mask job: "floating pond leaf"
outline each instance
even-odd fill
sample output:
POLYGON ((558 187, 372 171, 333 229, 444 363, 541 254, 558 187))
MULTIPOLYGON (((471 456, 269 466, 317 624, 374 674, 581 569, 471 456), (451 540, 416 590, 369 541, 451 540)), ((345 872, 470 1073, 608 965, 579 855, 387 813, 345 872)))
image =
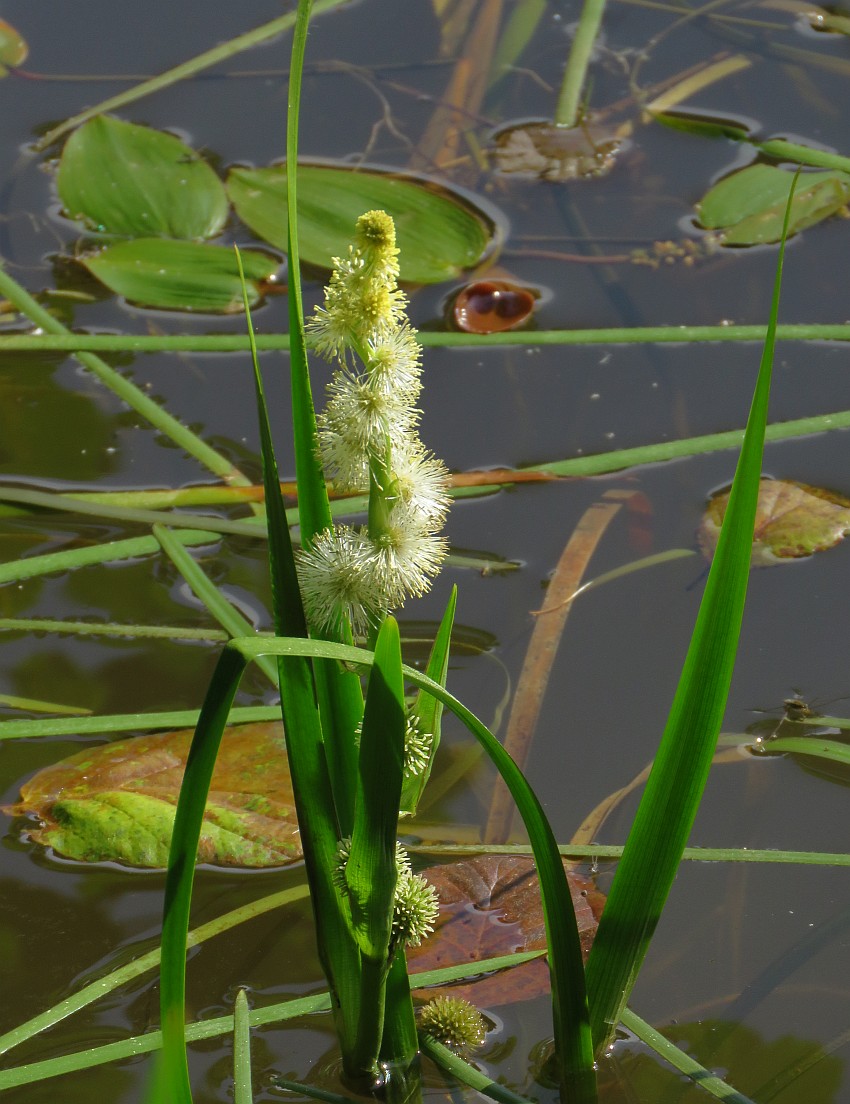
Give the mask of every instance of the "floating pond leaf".
MULTIPOLYGON (((203 243, 155 238, 139 238, 111 244, 99 252, 79 258, 92 274, 114 292, 142 306, 176 310, 225 313, 243 310, 241 286, 234 250, 203 243)), ((280 265, 275 258, 253 251, 245 251, 241 254, 251 305, 255 304, 261 296, 261 284, 271 280, 280 265)))
MULTIPOLYGON (((300 253, 303 262, 330 269, 333 257, 346 255, 352 226, 364 211, 377 208, 387 211, 395 220, 400 257, 401 279, 408 283, 429 284, 455 279, 466 269, 476 266, 496 241, 497 227, 490 217, 457 194, 414 177, 327 165, 305 164, 298 168, 300 253)), ((239 217, 263 240, 284 251, 288 247, 285 166, 257 168, 233 168, 227 177, 227 189, 239 217)))
MULTIPOLYGON (((37 817, 42 826, 29 832, 30 838, 66 857, 87 862, 114 861, 133 867, 156 868, 166 867, 178 792, 193 731, 188 729, 121 740, 85 750, 39 772, 22 787, 20 803, 3 809, 7 814, 37 817)), ((301 851, 281 724, 269 722, 230 727, 224 734, 206 808, 199 850, 199 862, 224 866, 267 867, 298 861, 301 851)))
MULTIPOLYGON (((489 854, 468 860, 433 867, 420 872, 437 890, 440 901, 440 915, 433 937, 407 951, 408 963, 422 970, 472 962, 493 956, 544 948, 546 943, 538 877, 531 856, 489 854)), ((549 972, 544 959, 538 959, 478 980, 442 990, 484 1007, 522 1001, 549 991, 549 972)), ((589 952, 605 899, 592 882, 576 873, 565 862, 585 959, 589 952)))
MULTIPOLYGON (((794 174, 775 165, 755 164, 730 175, 711 188, 697 208, 701 224, 707 229, 719 231, 721 243, 729 245, 748 245, 780 241, 785 211, 794 174)), ((799 179, 792 203, 788 235, 794 234, 843 210, 850 199, 850 174, 836 169, 824 172, 805 173, 799 179)))
POLYGON ((60 198, 68 217, 84 222, 89 229, 113 235, 133 237, 159 236, 187 239, 205 239, 219 234, 226 220, 229 208, 223 185, 209 165, 174 135, 99 115, 75 131, 67 141, 60 161, 57 183, 60 198))
MULTIPOLYGON (((786 560, 804 557, 829 549, 841 541, 850 528, 850 500, 826 490, 799 483, 763 478, 760 483, 752 556, 753 566, 770 566, 786 560)), ((698 532, 698 541, 708 559, 713 556, 729 497, 727 490, 711 498, 698 532)))
POLYGON ((559 126, 549 121, 536 121, 511 126, 500 131, 494 136, 495 146, 494 156, 497 167, 502 173, 528 175, 555 182, 566 182, 582 178, 604 176, 611 170, 627 136, 626 131, 589 123, 574 127, 559 126))
POLYGON ((27 43, 16 29, 4 20, 0 19, 0 77, 8 75, 9 70, 19 67, 28 56, 29 50, 27 43))
POLYGON ((453 301, 451 308, 451 318, 460 331, 481 334, 509 331, 523 325, 532 315, 537 297, 531 289, 502 280, 478 280, 461 289, 453 301))

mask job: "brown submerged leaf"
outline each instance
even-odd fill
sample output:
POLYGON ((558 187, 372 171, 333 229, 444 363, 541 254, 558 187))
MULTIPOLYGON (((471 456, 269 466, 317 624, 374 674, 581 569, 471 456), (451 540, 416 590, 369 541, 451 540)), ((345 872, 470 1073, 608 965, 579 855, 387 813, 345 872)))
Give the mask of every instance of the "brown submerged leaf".
MULTIPOLYGON (((20 803, 2 808, 7 814, 37 816, 42 826, 29 832, 29 838, 69 858, 90 862, 113 861, 134 867, 157 868, 166 866, 177 796, 193 732, 188 729, 121 740, 87 749, 39 772, 22 787, 20 803)), ((268 722, 231 727, 225 731, 213 777, 202 831, 198 861, 215 865, 259 868, 292 863, 302 856, 281 724, 268 722)))
MULTIPOLYGON (((763 478, 760 483, 752 556, 752 566, 772 566, 785 560, 805 557, 832 548, 841 541, 850 528, 850 500, 832 492, 800 483, 763 478)), ((697 534, 700 547, 709 560, 713 556, 729 496, 725 490, 710 500, 697 534)))
MULTIPOLYGON (((410 967, 421 971, 472 962, 498 955, 545 948, 546 942, 538 879, 533 860, 527 856, 488 854, 469 860, 429 868, 421 872, 437 889, 440 901, 440 915, 434 934, 419 947, 407 950, 410 967)), ((424 991, 430 998, 440 991, 465 998, 482 1007, 511 1003, 545 993, 549 987, 548 966, 543 958, 466 983, 424 991)), ((565 862, 585 958, 592 943, 605 899, 591 881, 576 873, 565 862)))
POLYGON ((496 150, 494 154, 497 167, 502 173, 528 175, 555 182, 566 182, 582 178, 603 176, 611 170, 627 136, 625 130, 606 127, 588 122, 576 127, 562 127, 548 121, 538 121, 507 127, 495 135, 496 150))

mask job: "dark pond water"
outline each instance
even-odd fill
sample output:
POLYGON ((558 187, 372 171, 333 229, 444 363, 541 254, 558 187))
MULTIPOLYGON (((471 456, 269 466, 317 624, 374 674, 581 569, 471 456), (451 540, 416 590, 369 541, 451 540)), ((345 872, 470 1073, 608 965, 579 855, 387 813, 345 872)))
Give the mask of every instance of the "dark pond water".
MULTIPOLYGON (((688 266, 574 263, 533 252, 619 254, 660 241, 700 240, 693 207, 710 184, 753 156, 732 142, 694 137, 641 121, 628 76, 646 88, 725 55, 741 55, 747 66, 692 95, 688 108, 847 153, 848 38, 815 32, 795 4, 712 4, 716 17, 685 18, 686 6, 611 3, 593 70, 591 103, 634 127, 627 147, 609 177, 565 185, 468 170, 467 160, 436 178, 463 181, 501 211, 508 231, 500 264, 517 280, 541 290, 537 329, 766 321, 776 248, 726 251, 688 266)), ((843 870, 816 867, 685 864, 631 1002, 654 1025, 677 1024, 678 1038, 760 1100, 850 1102, 847 1062, 850 891, 843 870), (755 1093, 798 1055, 798 1043, 830 1052, 779 1097, 755 1093)), ((428 351, 422 436, 453 470, 543 462, 743 426, 760 353, 756 345, 526 347, 428 351)), ((49 162, 28 147, 49 124, 153 74, 281 13, 279 3, 40 4, 9 0, 3 12, 31 44, 27 73, 3 80, 0 256, 31 292, 59 286, 91 295, 89 300, 54 300, 74 328, 140 333, 242 332, 240 319, 186 317, 131 307, 98 290, 68 263, 78 234, 59 213, 49 162)), ((702 591, 702 560, 696 554, 607 584, 574 603, 526 768, 561 839, 568 840, 591 808, 646 766, 660 734, 702 591)), ((460 585, 459 623, 493 640, 490 654, 457 656, 450 687, 484 717, 493 717, 519 672, 547 580, 582 513, 609 489, 639 491, 651 506, 645 526, 615 520, 589 566, 593 577, 655 551, 695 548, 694 534, 708 493, 731 479, 735 455, 717 452, 592 480, 529 485, 454 506, 448 528, 453 545, 517 561, 520 570, 491 576, 449 567, 430 596, 403 612, 418 623, 438 619, 452 582, 460 585)), ((5 820, 0 908, 5 1031, 156 944, 163 879, 114 867, 82 867, 45 854, 27 840, 21 822, 5 820)), ((310 38, 301 130, 304 154, 406 167, 450 78, 453 58, 443 59, 431 4, 363 0, 316 19, 310 38)), ((211 481, 207 473, 123 407, 69 357, 0 354, 0 474, 11 483, 73 489, 170 487, 211 481)), ((823 703, 849 695, 847 593, 850 551, 842 546, 808 561, 754 573, 725 729, 739 733, 794 694, 823 703)), ((3 633, 0 692, 117 713, 197 707, 216 654, 210 645, 3 633)), ((848 844, 845 779, 808 771, 791 759, 742 757, 713 771, 691 842, 700 845, 840 851, 848 844)), ((282 157, 288 39, 283 38, 123 109, 121 118, 177 131, 220 166, 282 157)), ((208 625, 207 616, 167 564, 149 558, 13 583, 0 589, 1 615, 189 625, 208 625)), ((201 1017, 227 1012, 237 985, 250 985, 255 1004, 322 989, 304 906, 227 935, 192 958, 190 1012, 201 1017)), ((116 358, 123 371, 255 477, 258 471, 255 417, 245 356, 153 355, 116 358)), ((472 114, 473 132, 485 147, 492 127, 514 119, 550 117, 579 6, 551 1, 516 71, 472 114)), ((847 224, 834 218, 794 239, 789 247, 781 317, 790 323, 847 320, 847 224)), ((780 421, 849 407, 848 353, 840 345, 786 343, 779 347, 771 420, 780 421)), ((157 988, 149 975, 6 1056, 14 1065, 145 1031, 157 1018, 157 988)), ((330 1025, 319 1020, 257 1034, 257 1101, 281 1099, 267 1084, 271 1071, 315 1076, 335 1087, 330 1025)), ((545 1100, 554 1094, 533 1080, 531 1052, 549 1030, 546 1000, 527 1008, 499 1007, 483 1061, 510 1084, 545 1100)), ((2 521, 2 561, 140 532, 139 527, 41 514, 2 521)), ((9 1090, 16 1103, 141 1100, 146 1065, 139 1059, 9 1090)), ((847 433, 835 432, 767 446, 766 473, 850 492, 847 433)), ((264 548, 238 537, 206 550, 204 565, 260 626, 267 625, 264 548)), ((200 872, 194 915, 197 923, 302 878, 297 870, 257 874, 200 872)), ((625 1040, 606 1074, 606 1100, 680 1100, 674 1075, 649 1071, 641 1046, 625 1040)), ((65 737, 5 742, 1 748, 3 800, 12 801, 32 773, 98 739, 65 737)), ((484 769, 428 813, 444 838, 475 833, 486 818, 492 780, 484 769)), ((214 1040, 193 1051, 198 1104, 230 1099, 229 1048, 214 1040)), ((442 329, 444 305, 458 285, 438 285, 412 294, 411 318, 422 329, 442 329)), ((279 412, 281 464, 290 469, 282 359, 266 357, 271 396, 279 412)), ((598 843, 623 842, 635 804, 629 797, 603 826, 598 843)), ((259 309, 255 323, 266 333, 287 328, 282 297, 259 309)), ((242 704, 273 700, 260 675, 245 683, 242 704)), ((494 22, 522 8, 518 2, 488 8, 494 22)), ((228 235, 250 243, 243 227, 228 235)))

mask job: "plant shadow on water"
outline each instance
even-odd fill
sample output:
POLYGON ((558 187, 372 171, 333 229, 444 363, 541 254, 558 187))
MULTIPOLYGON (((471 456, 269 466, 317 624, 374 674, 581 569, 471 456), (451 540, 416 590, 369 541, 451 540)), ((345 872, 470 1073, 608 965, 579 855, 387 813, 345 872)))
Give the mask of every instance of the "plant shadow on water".
MULTIPOLYGON (((545 290, 517 344, 434 347, 447 329, 445 311, 471 273, 410 289, 410 314, 426 345, 421 436, 451 470, 530 467, 743 427, 758 353, 754 342, 547 345, 534 334, 591 327, 765 325, 776 258, 776 246, 714 247, 698 224, 694 205, 734 169, 760 160, 785 167, 794 160, 753 146, 777 135, 849 156, 840 104, 846 100, 846 31, 814 32, 809 15, 739 3, 693 18, 636 4, 611 4, 592 66, 590 101, 607 125, 632 127, 607 176, 564 183, 495 171, 477 159, 495 126, 552 116, 579 6, 547 5, 523 50, 486 94, 460 87, 461 58, 482 56, 485 2, 455 40, 428 6, 364 0, 313 18, 302 102, 301 147, 305 156, 421 172, 498 212, 502 241, 482 275, 545 290), (685 132, 644 119, 639 109, 665 95, 685 132), (729 49, 741 63, 675 95, 679 81, 708 70, 729 49), (722 121, 726 134, 696 132, 722 121)), ((432 638, 454 582, 460 593, 448 688, 501 734, 553 571, 575 526, 611 491, 634 492, 647 507, 621 509, 601 538, 582 582, 669 549, 693 552, 589 588, 572 603, 525 769, 562 843, 569 843, 594 808, 638 776, 654 755, 703 589, 695 536, 709 494, 730 483, 735 459, 728 446, 659 464, 627 459, 614 474, 504 486, 497 494, 455 502, 447 529, 453 549, 476 558, 449 563, 431 593, 402 612, 402 637, 432 638)), ((634 991, 633 1008, 753 1100, 849 1102, 846 872, 831 866, 685 862, 634 991)), ((244 13, 222 4, 140 5, 132 13, 98 1, 81 14, 11 3, 3 12, 29 42, 30 54, 5 80, 0 255, 14 274, 67 327, 89 333, 244 334, 242 315, 163 312, 111 294, 72 258, 99 241, 62 213, 51 165, 63 143, 33 153, 33 137, 87 103, 134 86, 138 79, 85 83, 74 75, 156 73, 246 29, 244 13)), ((797 753, 755 756, 742 749, 756 709, 796 694, 823 700, 847 694, 844 547, 797 563, 753 572, 726 722, 730 746, 721 746, 690 842, 695 846, 830 852, 847 847, 841 771, 815 773, 797 753)), ((38 850, 17 818, 4 839, 0 939, 9 993, 3 1032, 157 945, 164 879, 107 863, 87 867, 38 850)), ((66 354, 0 349, 0 474, 11 489, 70 492, 202 486, 214 477, 66 354)), ((214 641, 49 633, 3 623, 2 694, 9 719, 32 716, 21 697, 105 715, 198 709, 220 645, 214 641)), ((217 168, 266 166, 282 157, 288 41, 278 39, 115 111, 122 120, 175 133, 217 168)), ((122 560, 33 577, 2 575, 0 616, 210 629, 211 617, 169 560, 147 549, 122 560)), ((190 952, 188 1020, 227 1015, 242 984, 253 1007, 324 990, 306 901, 297 900, 190 952)), ((102 357, 258 483, 261 471, 250 363, 244 352, 211 354, 107 351, 102 357)), ((846 318, 844 221, 844 169, 832 165, 823 222, 790 239, 783 291, 783 321, 832 325, 846 318)), ((419 867, 439 841, 478 842, 488 815, 496 774, 478 758, 462 774, 469 737, 447 717, 432 803, 409 827, 419 867), (464 784, 439 784, 455 768, 464 784)), ((157 984, 150 973, 3 1056, 10 1068, 143 1033, 158 1023, 157 984)), ((544 1060, 551 1008, 545 997, 492 1008, 494 1028, 476 1059, 513 1090, 555 1101, 558 1086, 544 1060)), ((338 1049, 327 1012, 254 1032, 255 1101, 286 1099, 268 1080, 275 1072, 339 1091, 338 1049)), ((150 524, 12 504, 2 523, 2 564, 149 534, 150 524)), ((843 343, 795 340, 778 345, 771 422, 845 410, 843 343)), ((265 548, 240 532, 200 544, 199 562, 255 628, 271 627, 265 548)), ((601 1063, 601 1100, 695 1101, 705 1094, 660 1065, 642 1042, 625 1032, 601 1063)), ((9 1101, 144 1100, 148 1065, 139 1058, 6 1089, 9 1101)), ((848 494, 845 431, 768 442, 764 472, 848 494)), ((304 884, 301 868, 247 873, 201 868, 194 893, 193 927, 264 895, 304 884)), ((2 800, 10 806, 35 771, 103 742, 80 721, 50 735, 2 741, 2 800)), ((230 1041, 195 1042, 190 1055, 197 1104, 227 1100, 233 1074, 230 1041)), ((283 477, 294 469, 288 390, 263 352, 283 477)), ((625 841, 640 788, 625 794, 590 838, 602 848, 625 841)), ((221 240, 281 260, 261 232, 230 215, 221 240)), ((286 300, 267 294, 254 311, 261 335, 287 332, 286 300)), ((246 707, 275 701, 268 679, 252 669, 236 701, 246 707)), ((309 269, 306 312, 320 301, 327 271, 309 269)), ((0 324, 7 335, 31 329, 10 305, 0 324)), ((278 3, 255 5, 250 23, 279 17, 278 3)), ((442 1077, 429 1065, 423 1092, 444 1096, 442 1077)), ((246 520, 248 511, 212 501, 222 518, 246 520)), ((315 361, 314 394, 321 394, 330 371, 315 361)), ((599 856, 599 887, 608 890, 613 866, 599 856)), ((404 658, 425 663, 428 646, 409 646, 404 658)))

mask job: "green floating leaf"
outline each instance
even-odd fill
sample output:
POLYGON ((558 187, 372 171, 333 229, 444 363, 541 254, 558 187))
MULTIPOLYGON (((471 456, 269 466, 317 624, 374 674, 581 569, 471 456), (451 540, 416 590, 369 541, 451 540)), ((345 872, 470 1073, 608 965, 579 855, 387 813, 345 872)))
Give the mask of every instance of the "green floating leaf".
MULTIPOLYGON (((832 548, 841 541, 850 528, 850 500, 829 491, 799 483, 763 478, 760 483, 752 553, 752 566, 771 566, 786 560, 804 557, 832 548)), ((713 556, 729 497, 727 490, 711 498, 698 532, 700 546, 709 560, 713 556)))
MULTIPOLYGON (((91 273, 113 291, 142 306, 176 310, 228 313, 242 310, 242 289, 234 252, 228 248, 195 242, 167 240, 159 238, 141 238, 131 241, 114 243, 95 254, 79 258, 91 273)), ((271 280, 279 266, 277 260, 261 253, 246 251, 241 255, 252 306, 261 296, 260 283, 271 280)))
MULTIPOLYGON (((22 787, 20 803, 3 808, 8 815, 36 816, 43 825, 29 833, 29 838, 69 858, 87 862, 113 861, 140 868, 166 867, 178 792, 193 731, 187 729, 117 741, 86 750, 41 771, 22 787)), ((208 800, 198 856, 200 862, 218 865, 261 868, 293 862, 301 858, 301 848, 280 722, 236 726, 225 730, 208 800)))
POLYGON ((99 115, 74 132, 66 144, 60 161, 57 184, 60 198, 69 217, 83 221, 88 228, 109 234, 133 237, 159 236, 186 239, 205 239, 219 234, 226 220, 229 208, 223 185, 210 166, 189 147, 171 134, 99 115))
POLYGON ((0 77, 8 75, 9 69, 19 67, 27 57, 29 52, 27 43, 16 29, 4 20, 0 20, 0 77))
MULTIPOLYGON (((707 229, 720 231, 722 243, 729 245, 747 245, 774 242, 781 240, 784 217, 794 173, 770 165, 756 164, 730 175, 711 188, 697 208, 701 223, 707 229)), ((808 173, 801 176, 793 198, 788 231, 788 237, 839 212, 850 200, 850 174, 836 170, 808 173)))
MULTIPOLYGON (((299 166, 298 173, 300 259, 317 267, 330 268, 333 257, 346 255, 352 227, 363 211, 379 208, 387 211, 396 222, 402 281, 425 284, 456 279, 462 271, 478 264, 497 238, 497 228, 492 219, 459 196, 420 179, 389 173, 313 164, 299 166)), ((285 165, 255 169, 233 168, 228 175, 227 189, 239 217, 261 238, 283 251, 287 249, 287 222, 285 165)))

